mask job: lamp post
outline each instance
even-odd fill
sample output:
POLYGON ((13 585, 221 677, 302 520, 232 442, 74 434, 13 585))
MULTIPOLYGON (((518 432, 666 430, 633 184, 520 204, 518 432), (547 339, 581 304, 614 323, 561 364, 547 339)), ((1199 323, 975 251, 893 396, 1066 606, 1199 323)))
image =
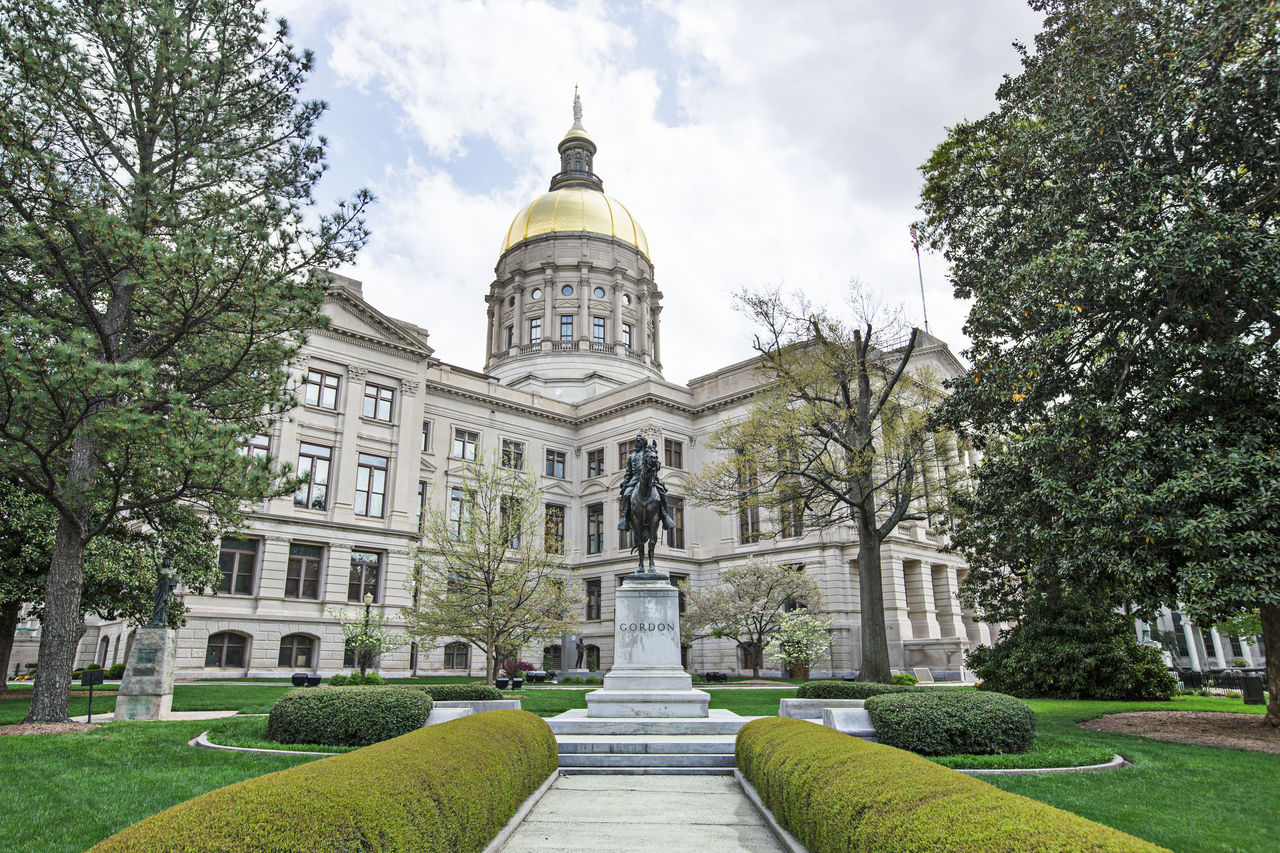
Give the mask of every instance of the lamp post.
MULTIPOLYGON (((370 609, 374 599, 371 593, 366 592, 363 599, 365 607, 364 612, 364 629, 363 634, 365 643, 368 644, 369 630, 369 625, 371 616, 370 609)), ((366 644, 360 651, 361 671, 361 681, 364 679, 369 661, 369 650, 366 644)))

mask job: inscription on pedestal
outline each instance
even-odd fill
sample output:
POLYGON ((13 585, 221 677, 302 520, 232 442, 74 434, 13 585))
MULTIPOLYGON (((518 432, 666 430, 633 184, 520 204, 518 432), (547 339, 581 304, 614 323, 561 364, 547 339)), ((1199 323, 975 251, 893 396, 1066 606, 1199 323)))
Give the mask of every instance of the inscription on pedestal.
POLYGON ((676 632, 676 627, 673 623, 651 622, 646 623, 640 622, 619 622, 616 629, 620 632, 624 632, 628 631, 633 632, 676 632))

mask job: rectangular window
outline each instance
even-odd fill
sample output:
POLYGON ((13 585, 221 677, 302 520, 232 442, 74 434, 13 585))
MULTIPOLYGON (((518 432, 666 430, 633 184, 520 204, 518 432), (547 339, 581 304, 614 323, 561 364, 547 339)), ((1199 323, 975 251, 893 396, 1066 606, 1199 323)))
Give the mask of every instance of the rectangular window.
POLYGON ((760 536, 760 521, 759 506, 756 500, 755 493, 758 486, 758 474, 754 463, 740 458, 738 475, 739 495, 739 541, 744 544, 758 543, 760 536))
POLYGON ((502 439, 501 462, 502 467, 509 468, 515 470, 523 470, 523 466, 525 450, 525 443, 507 439, 502 439))
POLYGON ((320 566, 323 550, 320 546, 291 544, 286 576, 284 595, 288 598, 311 599, 318 599, 320 566))
POLYGON ((308 481, 301 485, 294 497, 295 506, 324 510, 327 505, 327 490, 330 468, 332 449, 328 447, 301 442, 299 449, 299 457, 297 469, 299 476, 308 477, 308 481))
POLYGON ((449 516, 452 535, 456 538, 460 539, 464 538, 467 525, 470 518, 470 507, 468 497, 464 489, 460 487, 453 487, 450 492, 449 516))
POLYGON ((431 439, 432 425, 430 420, 424 420, 422 427, 421 440, 421 451, 425 453, 430 451, 431 447, 431 439))
POLYGON ((514 325, 508 325, 505 330, 506 334, 506 347, 509 349, 514 346, 515 341, 514 338, 514 325))
POLYGON ((218 588, 218 593, 251 594, 259 541, 251 539, 238 539, 225 537, 221 540, 219 562, 222 575, 218 588))
POLYGON ((600 448, 588 451, 587 458, 587 477, 596 477, 604 474, 604 448, 600 448))
POLYGON ((382 554, 378 552, 355 550, 351 551, 351 565, 348 589, 348 601, 362 603, 366 594, 372 595, 375 603, 379 600, 378 584, 382 559, 382 554))
POLYGON ((683 469, 683 442, 671 439, 664 439, 664 445, 665 465, 670 468, 679 469, 683 469))
POLYGON ((632 330, 633 328, 631 324, 622 324, 622 341, 626 348, 632 348, 632 330))
POLYGON ((453 669, 464 670, 469 668, 469 648, 466 644, 454 642, 446 645, 444 652, 444 669, 453 669))
POLYGON ((587 554, 602 554, 603 546, 604 513, 602 503, 596 503, 587 506, 587 554))
POLYGON ((560 315, 560 341, 573 341, 573 315, 560 315))
POLYGON ((686 608, 686 602, 684 590, 679 584, 689 582, 689 575, 672 573, 670 575, 670 583, 678 589, 678 612, 684 615, 686 608))
POLYGON ((618 442, 617 448, 618 452, 618 471, 625 471, 629 454, 633 443, 629 441, 618 442))
POLYGON ((548 449, 546 451, 545 476, 563 479, 565 478, 566 456, 565 452, 548 449))
POLYGON ((423 481, 419 481, 417 488, 418 514, 418 523, 419 533, 421 534, 428 507, 428 484, 423 481))
POLYGON ((547 504, 545 508, 544 541, 544 551, 551 554, 564 554, 565 518, 565 506, 555 504, 547 504))
POLYGON ((586 620, 591 621, 597 621, 601 619, 601 580, 597 578, 585 580, 586 590, 586 620))
MULTIPOLYGON (((802 536, 804 531, 803 508, 803 498, 787 498, 779 505, 780 525, 780 537, 785 538, 792 538, 802 536)), ((787 484, 783 483, 783 488, 787 489, 787 484)))
POLYGON ((268 458, 270 455, 270 439, 269 435, 259 434, 251 436, 246 444, 241 451, 256 458, 268 458))
POLYGON ((530 319, 529 328, 529 338, 531 344, 539 344, 542 339, 542 317, 535 317, 530 319))
POLYGON ((668 509, 675 526, 668 533, 668 543, 670 547, 681 549, 685 548, 685 532, 683 498, 675 496, 668 495, 668 509))
POLYGON ((476 461, 479 437, 478 432, 456 428, 453 441, 453 457, 459 459, 470 461, 476 461))
POLYGON ((601 317, 592 317, 592 340, 596 343, 605 343, 605 318, 601 317))
POLYGON ((309 370, 306 376, 304 391, 305 404, 336 411, 340 376, 317 370, 309 370))
POLYGON ((354 507, 355 515, 381 518, 384 514, 388 458, 364 453, 358 453, 357 477, 354 507))
POLYGON ((390 422, 392 418, 392 412, 394 397, 394 389, 366 382, 362 413, 364 417, 386 422, 390 422))
POLYGON ((516 549, 520 547, 521 539, 520 532, 523 510, 520 500, 514 495, 501 495, 499 505, 500 515, 499 519, 503 532, 503 539, 509 548, 516 549))

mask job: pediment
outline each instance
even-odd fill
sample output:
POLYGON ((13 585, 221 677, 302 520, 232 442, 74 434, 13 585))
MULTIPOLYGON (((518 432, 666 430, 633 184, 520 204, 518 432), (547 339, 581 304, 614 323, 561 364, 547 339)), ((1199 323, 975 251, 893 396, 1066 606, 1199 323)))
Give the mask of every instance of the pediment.
POLYGON ((338 286, 329 289, 326 295, 325 310, 330 319, 330 325, 326 331, 330 334, 352 337, 367 341, 371 340, 399 350, 406 350, 421 357, 429 357, 433 351, 426 341, 394 319, 386 315, 346 288, 338 286))
POLYGON ((566 482, 558 480, 553 480, 543 479, 541 483, 543 493, 547 495, 552 495, 563 498, 573 498, 573 491, 566 482))

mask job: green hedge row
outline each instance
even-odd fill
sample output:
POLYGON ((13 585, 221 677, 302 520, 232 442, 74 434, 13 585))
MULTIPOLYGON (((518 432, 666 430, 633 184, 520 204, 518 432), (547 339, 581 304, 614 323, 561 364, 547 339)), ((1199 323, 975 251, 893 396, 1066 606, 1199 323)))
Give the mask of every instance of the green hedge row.
POLYGON ((503 698, 502 692, 494 686, 482 683, 467 683, 463 684, 411 685, 411 686, 428 694, 435 702, 450 701, 486 701, 499 700, 503 698))
POLYGON ((134 851, 152 853, 210 853, 216 851, 324 853, 331 851, 483 851, 523 802, 557 767, 556 741, 546 722, 526 711, 506 710, 483 713, 427 728, 373 746, 230 785, 179 804, 131 826, 94 847, 92 851, 134 851))
POLYGON ((812 853, 855 851, 994 851, 1000 853, 1090 851, 1111 853, 1163 850, 1143 840, 1055 808, 999 789, 905 751, 851 737, 801 719, 765 718, 747 724, 737 736, 736 763, 776 817, 812 853))
POLYGON ((869 697, 865 703, 879 742, 924 755, 1023 753, 1031 750, 1035 731, 1035 714, 1026 703, 1005 694, 934 690, 929 692, 886 694, 869 697))
POLYGON ((796 698, 815 699, 866 699, 880 694, 910 692, 936 692, 937 688, 870 682, 853 682, 831 679, 804 682, 797 690, 796 698))
POLYGON ((397 737, 424 726, 433 703, 431 697, 423 691, 391 687, 327 687, 291 690, 279 699, 269 714, 266 737, 281 743, 301 743, 343 746, 364 746, 397 737))

